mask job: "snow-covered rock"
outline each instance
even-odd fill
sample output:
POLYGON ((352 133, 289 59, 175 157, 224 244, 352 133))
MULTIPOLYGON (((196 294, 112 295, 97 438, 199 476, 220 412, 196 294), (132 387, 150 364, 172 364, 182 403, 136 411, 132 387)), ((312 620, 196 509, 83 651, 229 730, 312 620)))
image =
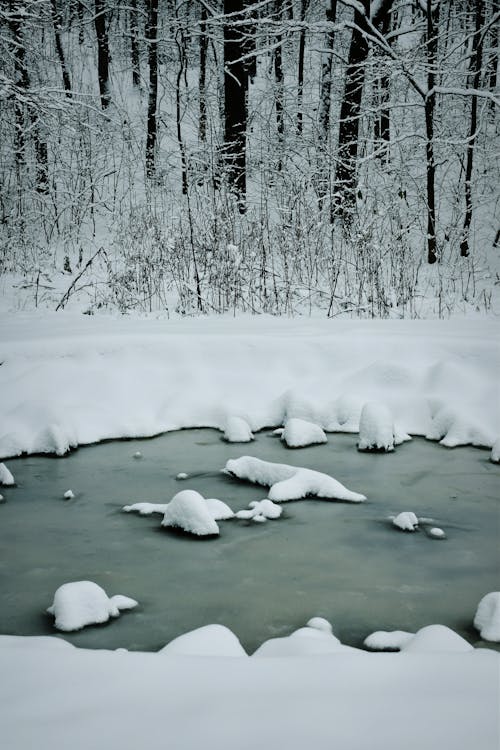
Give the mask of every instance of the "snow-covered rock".
POLYGON ((490 456, 490 460, 494 463, 500 463, 500 437, 498 438, 497 438, 492 447, 492 448, 490 456))
POLYGON ((293 448, 305 447, 310 445, 326 443, 327 438, 322 428, 316 424, 299 418, 291 418, 286 421, 281 437, 287 446, 293 448))
POLYGON ((336 499, 354 502, 361 502, 367 499, 364 495, 350 491, 338 481, 332 477, 320 472, 304 468, 268 462, 249 456, 244 456, 237 459, 230 459, 223 470, 227 474, 258 484, 271 487, 268 494, 269 499, 275 502, 281 502, 313 496, 328 499, 336 499))
POLYGON ((317 630, 331 634, 333 631, 331 623, 324 618, 320 617, 313 617, 307 622, 306 626, 317 630))
POLYGON ((227 417, 224 434, 224 438, 230 443, 249 442, 254 439, 250 426, 243 418, 235 416, 227 417))
MULTIPOLYGON (((219 499, 211 498, 204 499, 199 492, 198 494, 202 497, 209 513, 214 520, 226 520, 234 517, 234 513, 228 505, 219 499)), ((142 515, 151 515, 155 513, 164 515, 167 511, 169 503, 164 504, 144 502, 140 502, 125 506, 121 509, 125 512, 136 512, 142 515)))
POLYGON ((358 450, 363 451, 384 451, 388 452, 394 450, 394 423, 391 413, 385 404, 376 402, 366 402, 363 407, 361 413, 359 427, 359 433, 358 450))
POLYGON ((70 489, 65 492, 64 493, 63 498, 68 500, 69 499, 73 499, 75 496, 72 490, 70 489))
POLYGON ((187 479, 189 475, 185 472, 180 472, 176 475, 176 479, 179 480, 183 480, 187 479))
POLYGON ((253 657, 292 657, 343 652, 356 653, 362 655, 364 651, 343 645, 330 629, 325 626, 330 624, 322 618, 312 618, 305 627, 300 628, 287 637, 272 638, 266 641, 254 652, 253 657), (319 628, 318 621, 322 621, 319 628))
POLYGON ((0 463, 0 485, 11 486, 15 484, 15 481, 13 475, 4 463, 0 463))
POLYGON ((395 631, 377 631, 371 634, 364 640, 364 644, 368 649, 377 651, 390 650, 401 650, 413 638, 415 634, 410 632, 397 630, 395 631))
POLYGON ((140 451, 136 451, 133 455, 133 458, 136 459, 142 459, 143 455, 142 454, 140 451))
POLYGON ((464 639, 448 627, 438 624, 422 627, 408 642, 401 647, 401 651, 405 653, 446 652, 466 652, 473 651, 473 647, 464 639))
POLYGON ((136 512, 142 515, 151 515, 155 513, 161 514, 165 514, 168 504, 161 504, 145 502, 140 502, 129 505, 123 507, 122 510, 125 512, 136 512))
POLYGON ((494 642, 500 642, 500 592, 490 592, 482 598, 478 606, 474 619, 474 625, 480 632, 482 638, 487 641, 494 642))
POLYGON ((262 522, 268 519, 276 519, 280 517, 282 513, 282 508, 268 499, 266 499, 259 501, 253 501, 249 503, 249 509, 236 512, 236 517, 240 519, 253 520, 257 522, 262 522))
POLYGON ((396 516, 391 518, 393 525, 402 530, 411 532, 416 531, 418 527, 419 521, 417 517, 413 512, 406 511, 400 513, 396 516))
POLYGON ((217 624, 211 624, 179 636, 162 648, 158 653, 170 656, 203 656, 248 657, 236 635, 227 627, 217 624))
POLYGON ((446 538, 446 534, 443 529, 442 529, 438 527, 432 527, 429 531, 429 535, 434 538, 439 539, 444 539, 446 538))
POLYGON ((193 490, 183 490, 175 495, 167 506, 162 522, 162 526, 167 527, 176 527, 197 536, 219 535, 219 528, 212 515, 207 505, 205 498, 199 493, 193 490))
POLYGON ((66 632, 78 630, 88 625, 107 622, 110 617, 118 617, 121 610, 131 609, 137 606, 138 602, 128 597, 116 595, 109 598, 104 590, 94 582, 88 581, 78 581, 61 585, 55 592, 53 603, 46 611, 55 616, 55 628, 66 632))
POLYGON ((219 499, 215 498, 207 498, 205 501, 208 509, 210 513, 215 521, 227 520, 232 518, 236 515, 231 508, 225 503, 219 499))

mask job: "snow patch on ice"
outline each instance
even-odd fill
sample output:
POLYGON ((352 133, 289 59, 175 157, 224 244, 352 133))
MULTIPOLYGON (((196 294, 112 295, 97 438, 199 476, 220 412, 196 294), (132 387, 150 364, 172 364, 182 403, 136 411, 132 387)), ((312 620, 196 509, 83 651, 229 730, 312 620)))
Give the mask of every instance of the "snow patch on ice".
POLYGON ((417 517, 413 512, 406 511, 400 513, 396 516, 391 518, 393 525, 397 527, 402 530, 411 532, 416 531, 418 527, 419 521, 417 517))
POLYGON ((183 480, 187 479, 189 475, 187 473, 183 472, 179 472, 176 476, 176 479, 179 480, 183 480))
POLYGON ((288 447, 294 448, 305 447, 310 445, 327 443, 327 438, 322 428, 316 424, 310 422, 299 418, 291 418, 286 421, 281 437, 288 447))
POLYGON ((150 515, 156 513, 165 514, 168 504, 160 504, 145 502, 140 502, 125 506, 121 509, 125 512, 136 512, 142 515, 150 515))
POLYGON ((250 426, 243 418, 235 416, 227 417, 224 434, 224 438, 231 443, 240 443, 249 442, 254 439, 250 426))
POLYGON ((104 590, 94 582, 88 581, 78 581, 64 584, 57 589, 54 596, 53 604, 46 611, 55 616, 55 628, 66 632, 78 630, 88 625, 107 622, 110 617, 118 617, 121 609, 130 609, 138 605, 135 600, 119 595, 109 598, 104 590))
POLYGON ((253 520, 257 522, 262 522, 268 519, 276 519, 280 517, 282 513, 282 508, 268 499, 266 499, 259 501, 252 501, 249 505, 249 509, 236 512, 236 517, 240 519, 253 520))
POLYGON ((183 490, 175 495, 167 506, 165 512, 161 525, 165 527, 176 527, 197 536, 219 535, 219 528, 212 515, 203 496, 195 490, 183 490))
POLYGON ((15 482, 13 475, 4 463, 0 463, 0 485, 9 486, 14 486, 15 482))
POLYGON ((158 653, 170 656, 197 656, 248 657, 236 635, 227 627, 217 624, 210 624, 179 636, 162 648, 158 653))
POLYGON ((429 535, 434 538, 439 539, 445 539, 446 537, 444 530, 438 527, 432 527, 429 531, 429 535))
POLYGON ((65 492, 64 493, 63 498, 66 499, 73 499, 75 496, 72 490, 70 489, 65 492))
POLYGON ((281 502, 315 496, 320 498, 344 500, 351 502, 361 502, 367 499, 364 495, 350 491, 338 481, 332 477, 320 472, 304 468, 268 462, 249 456, 244 456, 237 459, 230 459, 223 470, 226 473, 251 482, 270 487, 268 494, 269 499, 275 502, 281 502))
POLYGON ((483 597, 479 603, 474 619, 474 625, 479 632, 484 640, 492 642, 500 642, 500 592, 490 592, 483 597))
POLYGON ((395 631, 377 631, 371 634, 364 640, 364 644, 368 649, 377 651, 392 650, 401 650, 416 634, 405 631, 397 630, 395 631))

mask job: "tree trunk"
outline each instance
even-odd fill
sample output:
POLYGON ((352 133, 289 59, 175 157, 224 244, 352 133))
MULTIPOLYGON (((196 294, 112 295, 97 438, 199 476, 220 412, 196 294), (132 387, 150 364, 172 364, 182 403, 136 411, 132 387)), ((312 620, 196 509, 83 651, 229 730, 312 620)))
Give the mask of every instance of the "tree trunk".
POLYGON ((95 25, 97 41, 97 59, 98 77, 101 105, 103 110, 107 109, 111 100, 109 88, 109 47, 106 18, 105 0, 95 0, 95 25))
MULTIPOLYGON (((469 236, 472 217, 472 193, 471 184, 473 165, 474 148, 476 139, 478 123, 477 118, 477 96, 472 95, 470 123, 465 176, 465 199, 466 209, 460 251, 461 257, 467 257, 469 253, 469 236)), ((472 80, 469 84, 475 89, 479 89, 481 76, 483 43, 482 29, 484 22, 484 0, 475 0, 475 32, 472 42, 472 51, 469 70, 472 80)))
MULTIPOLYGON (((280 30, 276 37, 276 47, 274 51, 275 92, 275 101, 276 121, 278 141, 278 157, 277 168, 280 172, 282 167, 284 132, 284 81, 282 52, 283 36, 280 30)), ((282 16, 280 9, 281 4, 280 0, 275 0, 275 15, 277 22, 281 22, 282 16)))
MULTIPOLYGON (((390 94, 390 79, 388 73, 384 72, 377 78, 376 87, 377 109, 375 116, 374 131, 376 150, 376 154, 382 161, 387 163, 390 159, 390 112, 389 108, 390 94)), ((382 16, 380 27, 381 32, 384 36, 390 31, 390 12, 382 16)))
MULTIPOLYGON (((330 124, 331 98, 332 74, 333 54, 335 35, 333 28, 328 31, 326 38, 326 47, 328 51, 324 56, 322 64, 321 74, 320 93, 318 117, 318 125, 319 127, 318 134, 321 152, 325 149, 328 139, 330 124)), ((326 18, 329 23, 335 24, 336 20, 337 4, 337 0, 330 0, 330 4, 326 11, 326 18)))
POLYGON ((208 37, 206 33, 207 11, 205 6, 201 4, 200 34, 199 43, 199 123, 198 134, 200 142, 205 143, 206 139, 207 113, 206 88, 206 73, 208 45, 208 37))
POLYGON ((55 37, 56 51, 61 65, 64 89, 67 97, 71 99, 71 89, 72 89, 70 77, 65 58, 62 42, 61 28, 62 26, 62 18, 57 6, 57 0, 51 0, 51 6, 52 20, 54 29, 55 37))
POLYGON ((131 53, 132 77, 133 85, 139 87, 141 79, 140 74, 140 60, 139 37, 139 22, 137 8, 137 0, 130 0, 129 19, 130 17, 130 35, 131 53))
POLYGON ((244 0, 224 0, 224 15, 238 13, 224 21, 224 157, 229 182, 237 194, 241 212, 245 212, 246 188, 246 141, 247 107, 248 69, 244 62, 239 59, 242 54, 243 43, 241 26, 236 24, 243 21, 244 0))
POLYGON ((435 172, 434 149, 434 117, 436 97, 434 91, 436 76, 437 48, 437 34, 436 29, 438 24, 439 4, 433 9, 431 0, 426 1, 426 29, 427 73, 427 94, 425 101, 426 148, 427 216, 427 257, 429 265, 435 263, 437 259, 436 219, 435 200, 435 172))
POLYGON ((304 74, 305 42, 306 38, 305 19, 306 11, 310 0, 301 0, 300 5, 300 18, 301 26, 299 34, 298 67, 297 92, 297 134, 301 135, 303 131, 303 110, 302 112, 303 102, 304 74))
POLYGON ((146 175, 150 179, 155 175, 155 151, 157 131, 157 104, 158 80, 158 0, 149 0, 149 8, 147 29, 148 49, 149 75, 149 89, 147 119, 146 164, 146 175))

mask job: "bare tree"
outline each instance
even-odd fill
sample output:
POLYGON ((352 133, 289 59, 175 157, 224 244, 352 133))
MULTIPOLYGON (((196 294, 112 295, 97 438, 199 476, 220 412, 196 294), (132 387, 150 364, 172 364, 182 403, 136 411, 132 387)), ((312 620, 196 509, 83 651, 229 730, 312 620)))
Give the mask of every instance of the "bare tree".
POLYGON ((95 0, 95 15, 94 19, 97 41, 97 67, 101 106, 103 110, 107 109, 111 101, 109 81, 109 46, 107 26, 107 16, 105 4, 105 0, 95 0))
POLYGON ((147 27, 149 74, 149 87, 147 121, 146 158, 146 175, 150 179, 154 176, 156 168, 155 159, 155 151, 157 132, 157 109, 158 87, 158 0, 149 0, 149 9, 147 27))

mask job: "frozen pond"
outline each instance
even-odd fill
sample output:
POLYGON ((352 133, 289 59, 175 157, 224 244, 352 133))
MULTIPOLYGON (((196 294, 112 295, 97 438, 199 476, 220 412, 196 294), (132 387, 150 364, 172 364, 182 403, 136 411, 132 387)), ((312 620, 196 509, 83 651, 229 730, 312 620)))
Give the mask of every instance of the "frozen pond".
POLYGON ((64 636, 75 645, 93 648, 156 650, 183 632, 214 622, 231 627, 250 653, 266 638, 287 634, 314 615, 326 617, 343 643, 358 646, 371 631, 382 629, 414 630, 431 623, 444 623, 475 644, 480 638, 471 623, 481 596, 499 588, 499 468, 488 461, 489 452, 470 448, 447 449, 417 438, 390 454, 358 454, 355 435, 329 435, 328 445, 290 451, 268 433, 260 433, 253 444, 226 444, 215 430, 201 429, 170 433, 150 440, 113 442, 82 448, 63 459, 37 456, 6 461, 19 486, 1 489, 6 501, 0 507, 0 633, 27 635, 54 634, 53 619, 44 613, 56 588, 64 582, 88 579, 100 584, 109 595, 121 593, 139 600, 140 607, 107 624, 64 636), (283 518, 263 524, 234 520, 220 523, 220 538, 199 540, 160 528, 161 515, 143 517, 121 511, 122 505, 143 501, 165 504, 180 489, 196 489, 206 497, 218 497, 237 511, 266 495, 266 489, 237 481, 219 473, 227 459, 247 455, 328 472, 352 490, 368 495, 367 503, 359 505, 328 501, 307 500, 284 504, 283 518), (386 518, 405 509, 431 518, 446 531, 447 540, 432 540, 423 529, 414 535, 397 531, 386 518), (191 475, 187 481, 175 479, 181 470, 191 475), (76 494, 73 500, 62 499, 69 488, 76 494), (141 461, 131 458, 137 450, 143 453, 141 461))

